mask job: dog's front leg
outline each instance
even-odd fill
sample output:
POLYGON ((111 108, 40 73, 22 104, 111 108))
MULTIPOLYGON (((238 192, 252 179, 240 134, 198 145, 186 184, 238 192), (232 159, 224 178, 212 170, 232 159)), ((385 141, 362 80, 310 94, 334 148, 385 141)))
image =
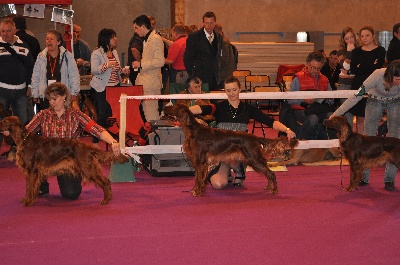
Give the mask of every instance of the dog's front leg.
POLYGON ((264 171, 264 173, 266 176, 268 180, 268 184, 264 187, 264 189, 269 191, 272 194, 276 194, 278 193, 278 189, 277 184, 276 177, 275 173, 271 171, 267 166, 264 171))
POLYGON ((205 192, 206 188, 206 182, 205 184, 206 176, 206 169, 207 168, 199 166, 201 167, 195 167, 195 185, 192 191, 193 196, 200 196, 205 192))
POLYGON ((20 202, 22 202, 24 206, 31 206, 38 196, 38 192, 40 181, 39 175, 35 173, 31 173, 26 175, 26 193, 24 198, 20 199, 20 202))
POLYGON ((358 188, 359 182, 358 178, 362 179, 361 178, 361 176, 357 176, 361 174, 362 176, 362 171, 359 170, 356 166, 352 165, 350 165, 350 183, 348 187, 343 190, 349 192, 354 190, 358 188))

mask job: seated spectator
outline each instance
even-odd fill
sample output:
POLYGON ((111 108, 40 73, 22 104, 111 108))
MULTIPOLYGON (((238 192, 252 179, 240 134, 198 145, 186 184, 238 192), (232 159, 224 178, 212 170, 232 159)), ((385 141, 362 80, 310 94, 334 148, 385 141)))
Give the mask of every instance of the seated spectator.
MULTIPOLYGON (((202 87, 202 81, 197 77, 190 77, 186 79, 185 84, 185 88, 184 90, 179 93, 181 94, 201 94, 206 93, 201 89, 202 87)), ((210 101, 207 99, 177 99, 176 102, 177 103, 183 104, 188 106, 189 107, 196 105, 203 105, 210 104, 210 101)), ((214 121, 215 121, 215 119, 213 115, 198 115, 198 117, 197 118, 209 124, 214 121)))
MULTIPOLYGON (((315 99, 313 98, 309 99, 299 99, 287 100, 294 112, 294 116, 301 128, 296 128, 297 138, 303 140, 315 139, 316 131, 318 124, 331 115, 333 110, 333 99, 315 99)), ((306 67, 301 71, 296 73, 290 87, 290 91, 332 91, 328 78, 320 73, 322 67, 325 61, 325 56, 319 52, 311 52, 306 59, 306 67)), ((331 130, 329 138, 335 138, 335 132, 331 130)))
POLYGON ((334 50, 330 52, 328 59, 322 67, 320 72, 328 78, 332 90, 337 90, 337 84, 339 79, 339 75, 341 72, 341 65, 339 64, 338 55, 338 50, 334 50))

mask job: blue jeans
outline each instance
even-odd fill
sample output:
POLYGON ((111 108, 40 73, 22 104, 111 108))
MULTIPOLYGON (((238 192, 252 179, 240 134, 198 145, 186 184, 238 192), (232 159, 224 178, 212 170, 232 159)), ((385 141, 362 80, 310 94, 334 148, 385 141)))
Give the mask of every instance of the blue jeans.
POLYGON ((24 125, 27 123, 27 110, 28 102, 27 93, 26 89, 8 89, 0 87, 0 101, 4 106, 5 110, 8 110, 11 106, 13 114, 13 115, 17 116, 24 125))
MULTIPOLYGON (((387 116, 388 136, 393 137, 400 138, 400 121, 399 117, 400 109, 400 100, 388 101, 369 98, 368 99, 365 112, 365 121, 364 125, 365 133, 370 136, 376 136, 377 129, 379 125, 384 110, 388 111, 387 112, 387 116)), ((394 182, 396 175, 397 171, 397 167, 391 163, 387 163, 384 176, 384 182, 394 182)), ((370 170, 365 170, 363 176, 364 174, 364 181, 368 183, 370 175, 370 170)))
POLYGON ((332 112, 323 113, 306 115, 304 111, 305 110, 295 110, 294 112, 296 120, 302 124, 300 128, 298 134, 296 131, 296 135, 298 139, 303 140, 311 140, 316 139, 316 134, 315 134, 317 127, 319 123, 322 123, 323 119, 325 119, 329 118, 332 113, 332 112))
MULTIPOLYGON (((27 123, 28 115, 28 102, 27 93, 26 89, 9 89, 0 87, 0 101, 4 106, 4 110, 9 110, 10 106, 11 106, 13 114, 13 115, 17 116, 24 125, 27 123)), ((1 133, 0 136, 0 145, 2 141, 3 140, 2 135, 1 133)))

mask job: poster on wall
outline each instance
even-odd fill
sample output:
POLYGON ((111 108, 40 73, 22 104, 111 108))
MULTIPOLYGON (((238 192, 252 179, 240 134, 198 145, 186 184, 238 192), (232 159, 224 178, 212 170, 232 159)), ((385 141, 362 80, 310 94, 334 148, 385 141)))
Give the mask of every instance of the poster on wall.
POLYGON ((65 24, 71 24, 74 12, 73 10, 64 9, 55 7, 53 7, 52 17, 51 21, 60 23, 65 24))
POLYGON ((43 18, 44 18, 45 6, 45 4, 26 4, 24 7, 24 16, 28 17, 43 18))
POLYGON ((0 17, 4 17, 7 16, 11 14, 16 14, 16 12, 14 4, 0 4, 0 17))

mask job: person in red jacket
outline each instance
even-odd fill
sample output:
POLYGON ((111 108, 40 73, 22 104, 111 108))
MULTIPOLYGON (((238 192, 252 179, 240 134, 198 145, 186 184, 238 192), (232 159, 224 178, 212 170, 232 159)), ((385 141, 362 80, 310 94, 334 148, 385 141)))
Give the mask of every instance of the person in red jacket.
MULTIPOLYGON (((323 119, 329 118, 333 111, 333 99, 318 99, 310 98, 308 99, 300 99, 288 100, 289 105, 294 111, 294 115, 299 125, 298 132, 296 132, 297 138, 306 140, 315 139, 316 131, 318 124, 322 122, 323 119)), ((311 52, 306 59, 306 64, 303 70, 296 73, 290 87, 290 91, 332 91, 328 78, 320 73, 321 68, 325 62, 326 58, 321 52, 311 52)), ((332 137, 334 137, 334 132, 332 132, 332 137)))

